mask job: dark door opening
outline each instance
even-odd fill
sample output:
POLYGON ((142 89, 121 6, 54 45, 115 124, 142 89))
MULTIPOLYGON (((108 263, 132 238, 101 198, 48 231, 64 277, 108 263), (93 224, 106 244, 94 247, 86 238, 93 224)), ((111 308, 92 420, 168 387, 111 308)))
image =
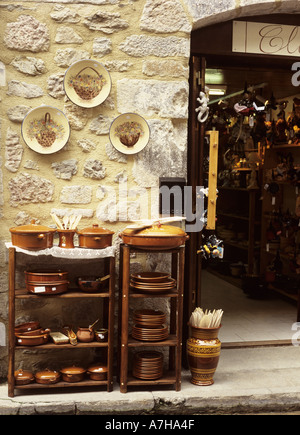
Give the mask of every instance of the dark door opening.
MULTIPOLYGON (((265 102, 273 99, 277 102, 289 100, 285 110, 287 116, 293 109, 293 98, 299 96, 299 90, 292 84, 292 64, 298 60, 294 57, 266 56, 236 53, 232 53, 232 21, 193 31, 191 44, 190 91, 188 182, 191 186, 205 185, 207 175, 203 166, 205 147, 204 134, 207 129, 216 128, 220 131, 219 150, 219 172, 225 171, 224 158, 228 149, 232 149, 239 159, 240 166, 249 154, 245 155, 245 145, 251 136, 251 148, 255 150, 262 146, 261 141, 254 140, 250 133, 253 128, 252 122, 257 123, 257 118, 253 120, 237 119, 235 127, 235 135, 232 139, 230 120, 234 115, 234 105, 240 103, 245 95, 245 89, 254 93, 257 107, 263 106, 265 102), (226 88, 224 97, 210 95, 210 118, 204 125, 197 122, 195 110, 197 104, 196 100, 201 90, 205 90, 205 85, 217 88, 221 85, 226 88)), ((209 267, 214 279, 203 282, 203 276, 208 273, 206 266, 197 253, 202 241, 202 234, 192 234, 186 250, 186 292, 185 309, 187 318, 195 306, 203 306, 203 303, 223 303, 215 287, 220 287, 220 282, 226 282, 225 291, 229 291, 229 285, 238 288, 242 282, 242 275, 262 276, 272 261, 269 247, 265 249, 266 241, 265 236, 269 223, 268 219, 263 219, 263 214, 293 204, 292 195, 283 191, 283 201, 280 205, 278 200, 275 208, 271 197, 271 207, 262 206, 261 196, 264 192, 262 173, 257 174, 258 189, 249 191, 247 185, 251 172, 245 168, 246 172, 240 171, 235 180, 220 190, 217 205, 218 226, 217 230, 226 240, 224 259, 237 267, 228 268, 223 277, 210 263, 209 267), (240 262, 244 265, 244 271, 237 277, 240 262), (209 282, 214 282, 213 287, 207 288, 209 282), (221 276, 222 281, 215 280, 221 276), (215 299, 210 297, 215 293, 215 299)), ((275 16, 242 18, 249 21, 297 24, 298 19, 294 16, 275 16)), ((245 334, 241 338, 241 342, 281 341, 280 334, 266 334, 265 340, 258 333, 256 341, 245 334)), ((240 297, 248 298, 241 289, 232 297, 231 306, 237 305, 240 297)), ((290 330, 292 323, 297 321, 296 310, 293 305, 289 304, 293 313, 287 322, 290 330)), ((270 121, 277 118, 280 109, 278 103, 272 113, 270 121)), ((287 301, 293 301, 294 305, 298 302, 298 296, 285 294, 287 301)), ((276 303, 269 314, 275 316, 278 304, 276 303)), ((252 301, 247 300, 249 310, 255 310, 252 301)), ((285 292, 287 285, 283 281, 282 286, 285 292)), ((226 301, 229 313, 233 312, 226 301)), ((284 209, 281 220, 286 218, 284 209)), ((227 268, 224 260, 221 267, 227 268)), ((289 337, 288 332, 281 337, 289 337)), ((223 308, 218 306, 206 308, 223 308)), ((268 168, 272 169, 273 161, 268 168)), ((265 159, 264 153, 261 157, 265 159)))

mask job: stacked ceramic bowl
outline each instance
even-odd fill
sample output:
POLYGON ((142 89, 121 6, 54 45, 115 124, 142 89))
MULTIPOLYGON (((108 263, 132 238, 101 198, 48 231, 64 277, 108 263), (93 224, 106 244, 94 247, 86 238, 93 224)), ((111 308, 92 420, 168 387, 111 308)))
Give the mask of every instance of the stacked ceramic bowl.
POLYGON ((166 314, 158 310, 144 309, 135 311, 133 318, 134 325, 132 329, 132 337, 138 340, 145 341, 161 341, 166 339, 169 335, 168 328, 165 324, 166 320, 166 314))
POLYGON ((153 351, 143 351, 135 353, 133 363, 133 376, 140 379, 148 380, 152 380, 159 379, 163 374, 163 355, 161 352, 153 351))
POLYGON ((164 293, 170 291, 176 287, 176 280, 170 277, 170 274, 163 272, 141 272, 143 273, 131 274, 130 280, 130 284, 131 288, 140 293, 149 293, 153 294, 160 293, 164 293))

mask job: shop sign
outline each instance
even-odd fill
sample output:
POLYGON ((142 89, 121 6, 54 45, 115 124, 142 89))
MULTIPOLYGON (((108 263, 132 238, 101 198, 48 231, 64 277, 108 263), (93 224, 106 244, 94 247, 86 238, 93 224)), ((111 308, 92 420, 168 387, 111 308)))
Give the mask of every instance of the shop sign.
POLYGON ((300 57, 300 27, 298 26, 277 24, 240 21, 233 21, 232 52, 252 53, 266 55, 289 56, 296 57, 300 57))

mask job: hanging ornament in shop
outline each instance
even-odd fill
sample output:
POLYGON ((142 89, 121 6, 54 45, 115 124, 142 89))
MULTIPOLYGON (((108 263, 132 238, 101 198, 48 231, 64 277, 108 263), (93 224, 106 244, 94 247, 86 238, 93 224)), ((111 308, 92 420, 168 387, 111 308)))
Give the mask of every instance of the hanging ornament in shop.
POLYGON ((244 91, 242 100, 241 100, 233 106, 235 110, 238 114, 246 115, 248 116, 254 112, 254 108, 253 105, 251 92, 248 91, 247 87, 247 83, 245 83, 244 91))
POLYGON ((200 123, 204 123, 207 120, 209 112, 208 104, 209 100, 209 88, 207 87, 205 87, 205 92, 201 91, 200 90, 199 96, 197 99, 200 105, 199 107, 194 110, 197 112, 199 112, 197 118, 200 123))
POLYGON ((224 252, 223 241, 217 238, 218 237, 214 234, 207 237, 203 236, 203 244, 197 252, 197 254, 201 253, 203 257, 203 258, 207 259, 212 258, 222 259, 224 254, 224 252))

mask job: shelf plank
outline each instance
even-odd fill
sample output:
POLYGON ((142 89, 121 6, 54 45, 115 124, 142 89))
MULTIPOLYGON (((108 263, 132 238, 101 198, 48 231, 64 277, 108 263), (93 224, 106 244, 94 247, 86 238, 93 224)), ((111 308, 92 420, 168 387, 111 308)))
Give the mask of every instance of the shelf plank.
POLYGON ((132 374, 128 375, 127 385, 130 386, 136 386, 149 385, 153 386, 158 385, 166 385, 175 384, 176 382, 176 377, 175 372, 166 372, 161 378, 154 380, 147 380, 135 378, 132 374))
POLYGON ((175 334, 170 334, 168 338, 166 340, 158 341, 145 341, 137 340, 133 338, 130 336, 128 340, 128 347, 132 347, 149 346, 176 346, 178 343, 178 341, 175 334))
POLYGON ((41 389, 68 387, 81 387, 100 386, 107 385, 108 381, 107 380, 99 381, 98 381, 86 379, 79 382, 70 382, 60 381, 54 384, 41 384, 34 382, 29 384, 23 385, 15 385, 16 390, 17 389, 41 389))
POLYGON ((17 345, 15 347, 16 351, 18 349, 28 349, 26 350, 32 349, 36 350, 40 349, 42 350, 49 349, 76 349, 89 348, 108 347, 108 342, 99 342, 94 341, 87 343, 79 342, 74 346, 69 343, 63 344, 56 344, 51 342, 35 346, 31 346, 17 345))
POLYGON ((36 294, 30 293, 25 289, 17 289, 19 290, 15 290, 15 298, 17 299, 38 298, 50 297, 51 298, 87 298, 85 297, 92 298, 105 298, 109 297, 109 293, 108 292, 98 293, 87 293, 76 290, 71 289, 65 293, 57 294, 36 294))
POLYGON ((178 297, 178 293, 177 291, 164 293, 136 293, 131 290, 129 296, 133 298, 161 298, 174 297, 178 297))

